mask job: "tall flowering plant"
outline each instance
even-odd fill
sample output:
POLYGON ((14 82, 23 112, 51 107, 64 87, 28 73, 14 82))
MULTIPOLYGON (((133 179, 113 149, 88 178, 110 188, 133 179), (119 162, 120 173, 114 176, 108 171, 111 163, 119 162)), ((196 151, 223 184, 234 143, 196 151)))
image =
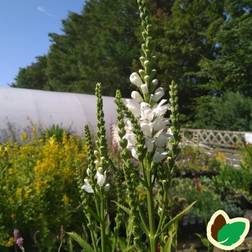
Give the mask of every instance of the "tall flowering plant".
POLYGON ((99 83, 96 88, 97 104, 97 117, 98 123, 96 144, 94 151, 88 128, 86 126, 86 138, 89 154, 88 164, 83 185, 80 174, 77 175, 83 202, 83 207, 89 233, 86 237, 87 241, 73 233, 69 235, 88 251, 147 251, 154 252, 158 251, 165 252, 171 251, 172 246, 176 246, 176 236, 179 219, 189 211, 193 203, 174 217, 171 216, 172 201, 169 196, 169 192, 172 182, 172 176, 179 148, 179 135, 177 86, 173 81, 170 86, 169 101, 164 99, 165 91, 156 78, 157 70, 153 67, 156 57, 153 52, 152 38, 150 34, 151 30, 151 22, 145 0, 137 0, 140 14, 142 35, 141 55, 140 59, 141 69, 130 75, 130 81, 136 89, 131 94, 131 99, 123 100, 119 90, 116 94, 116 105, 117 105, 120 165, 116 167, 110 160, 107 149, 104 115, 102 109, 101 87, 99 83), (114 204, 114 214, 109 213, 110 204, 114 204), (144 197, 140 197, 139 191, 143 192, 144 197), (170 118, 165 117, 170 111, 170 118), (112 178, 109 182, 107 177, 112 178))

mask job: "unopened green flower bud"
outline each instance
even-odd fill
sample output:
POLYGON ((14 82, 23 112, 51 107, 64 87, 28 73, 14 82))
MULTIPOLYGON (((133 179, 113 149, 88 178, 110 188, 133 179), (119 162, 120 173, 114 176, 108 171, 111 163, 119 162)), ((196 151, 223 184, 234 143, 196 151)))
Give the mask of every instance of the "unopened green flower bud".
POLYGON ((139 73, 142 78, 144 78, 145 74, 145 72, 142 68, 141 70, 140 68, 139 73))
POLYGON ((152 27, 151 23, 150 25, 149 23, 146 27, 147 31, 150 31, 152 27))
POLYGON ((142 56, 139 58, 141 63, 144 64, 145 59, 146 58, 142 56))
POLYGON ((152 69, 151 73, 153 74, 151 75, 156 75, 157 71, 156 69, 152 69))
POLYGON ((110 187, 110 184, 106 184, 104 187, 105 192, 106 191, 109 191, 110 187))
POLYGON ((144 80, 147 84, 149 82, 150 78, 149 74, 148 76, 147 74, 144 78, 144 80))
POLYGON ((145 60, 144 63, 144 65, 147 69, 150 65, 150 61, 149 60, 145 60))
POLYGON ((158 84, 158 79, 154 79, 152 82, 152 84, 156 87, 158 84))

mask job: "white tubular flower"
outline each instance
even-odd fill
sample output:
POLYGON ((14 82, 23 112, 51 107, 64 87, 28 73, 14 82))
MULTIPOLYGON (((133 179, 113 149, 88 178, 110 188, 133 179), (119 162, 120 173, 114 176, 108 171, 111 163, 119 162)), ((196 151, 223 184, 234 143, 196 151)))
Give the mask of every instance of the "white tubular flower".
POLYGON ((163 97, 165 93, 164 94, 164 89, 161 87, 159 87, 155 92, 153 96, 152 95, 152 100, 155 102, 157 102, 163 97))
POLYGON ((138 157, 137 152, 135 148, 133 148, 132 147, 131 152, 132 157, 138 160, 138 157))
POLYGON ((146 138, 145 140, 145 144, 148 152, 152 152, 154 148, 154 140, 151 138, 146 138))
POLYGON ((155 132, 159 131, 166 128, 169 123, 169 119, 163 118, 164 117, 160 117, 156 118, 153 122, 153 128, 155 132))
POLYGON ((140 108, 141 120, 145 121, 144 120, 151 122, 153 120, 154 114, 151 108, 150 104, 146 103, 147 102, 143 102, 140 104, 140 108))
POLYGON ((134 147, 136 143, 136 139, 134 134, 130 132, 128 133, 126 133, 124 137, 127 141, 128 143, 127 148, 129 149, 134 147))
POLYGON ((139 92, 135 91, 134 90, 131 94, 132 99, 136 100, 139 104, 140 103, 144 100, 143 99, 139 92))
POLYGON ((141 90, 144 95, 146 95, 150 92, 148 90, 148 85, 146 84, 142 84, 141 86, 141 90))
POLYGON ((131 133, 133 131, 133 127, 131 122, 127 119, 125 119, 125 123, 126 131, 131 133))
POLYGON ((99 168, 96 173, 95 177, 97 181, 97 183, 100 187, 104 186, 104 185, 106 181, 106 170, 103 175, 102 172, 100 168, 99 168))
POLYGON ((170 137, 173 136, 173 133, 170 127, 167 131, 167 133, 170 137))
POLYGON ((156 150, 153 157, 153 161, 157 163, 159 163, 164 160, 167 156, 168 153, 166 152, 160 152, 157 150, 156 150))
POLYGON ((129 110, 133 113, 135 117, 139 117, 140 115, 140 107, 139 103, 138 103, 135 101, 131 99, 126 99, 125 102, 126 105, 129 110))
POLYGON ((84 179, 84 185, 80 188, 82 189, 88 193, 94 193, 94 191, 91 185, 90 184, 88 179, 84 179))
POLYGON ((142 131, 145 137, 152 137, 153 129, 152 123, 148 123, 144 122, 140 124, 142 131))
POLYGON ((135 72, 131 74, 130 77, 130 81, 131 83, 139 88, 141 87, 142 84, 143 86, 143 82, 141 78, 138 74, 138 73, 135 72))
POLYGON ((164 103, 168 102, 167 101, 166 99, 162 99, 158 104, 158 105, 154 107, 153 112, 157 118, 158 117, 163 116, 168 110, 169 109, 169 105, 164 103))
POLYGON ((159 148, 164 148, 166 145, 168 140, 168 136, 167 134, 163 132, 163 133, 160 134, 157 138, 155 142, 156 146, 159 148))

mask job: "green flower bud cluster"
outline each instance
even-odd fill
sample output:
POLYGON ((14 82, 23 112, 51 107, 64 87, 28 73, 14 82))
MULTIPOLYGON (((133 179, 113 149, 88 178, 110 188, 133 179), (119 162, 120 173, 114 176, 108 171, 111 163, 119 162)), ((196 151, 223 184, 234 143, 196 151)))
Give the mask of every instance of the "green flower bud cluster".
POLYGON ((155 78, 157 72, 156 69, 153 69, 153 65, 155 60, 157 56, 153 55, 153 46, 151 33, 151 29, 152 27, 149 12, 147 7, 146 0, 137 0, 141 22, 142 37, 143 41, 141 45, 141 53, 140 62, 143 68, 139 70, 139 73, 142 79, 147 85, 150 94, 157 86, 158 82, 155 78))
POLYGON ((178 89, 177 84, 173 81, 172 81, 169 88, 170 88, 169 94, 170 96, 169 100, 171 113, 170 116, 171 127, 171 131, 173 136, 170 141, 169 146, 170 146, 168 164, 170 169, 174 168, 176 158, 179 153, 180 149, 179 147, 180 137, 179 115, 178 95, 178 89))
POLYGON ((87 163, 88 161, 87 168, 87 175, 90 179, 90 186, 91 184, 92 188, 95 188, 95 176, 96 172, 95 161, 94 150, 91 137, 90 131, 88 126, 86 124, 85 128, 85 132, 84 130, 85 136, 85 142, 87 146, 87 163))
POLYGON ((96 143, 97 149, 99 153, 99 158, 100 163, 99 164, 102 169, 105 170, 108 168, 109 163, 108 159, 108 155, 107 150, 108 150, 106 138, 106 131, 104 117, 103 106, 103 102, 101 92, 101 84, 99 83, 97 83, 96 87, 95 92, 97 99, 97 138, 96 143))

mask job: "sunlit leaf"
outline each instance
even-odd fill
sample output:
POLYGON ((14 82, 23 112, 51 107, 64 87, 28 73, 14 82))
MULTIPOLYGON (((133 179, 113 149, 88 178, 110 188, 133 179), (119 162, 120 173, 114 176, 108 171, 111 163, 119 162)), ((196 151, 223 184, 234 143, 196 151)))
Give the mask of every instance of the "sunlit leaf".
POLYGON ((68 235, 75 241, 79 244, 81 248, 83 248, 85 252, 94 252, 93 248, 80 236, 77 234, 73 232, 67 232, 68 235))

